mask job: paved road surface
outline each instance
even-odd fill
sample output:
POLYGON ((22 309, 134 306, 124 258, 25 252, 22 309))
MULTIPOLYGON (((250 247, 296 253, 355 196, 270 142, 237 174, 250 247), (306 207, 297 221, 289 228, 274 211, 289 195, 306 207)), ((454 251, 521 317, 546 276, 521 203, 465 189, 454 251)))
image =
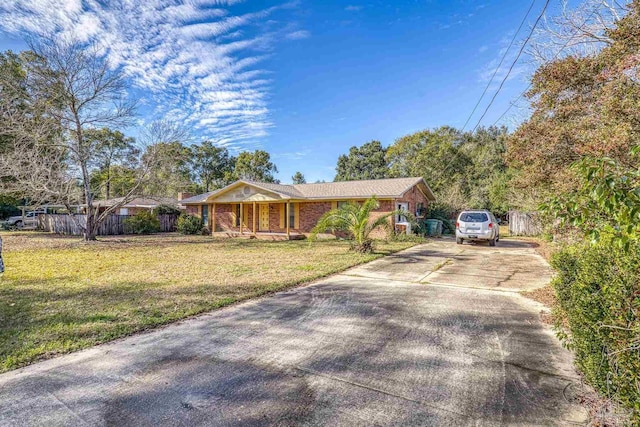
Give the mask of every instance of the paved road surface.
POLYGON ((160 329, 0 375, 0 425, 87 426, 115 425, 160 426, 330 425, 334 426, 409 425, 570 425, 584 422, 585 411, 571 399, 579 383, 569 355, 539 319, 539 306, 514 292, 545 284, 550 276, 548 266, 525 242, 505 241, 494 247, 467 244, 460 246, 445 240, 414 248, 306 286, 217 311, 160 329))

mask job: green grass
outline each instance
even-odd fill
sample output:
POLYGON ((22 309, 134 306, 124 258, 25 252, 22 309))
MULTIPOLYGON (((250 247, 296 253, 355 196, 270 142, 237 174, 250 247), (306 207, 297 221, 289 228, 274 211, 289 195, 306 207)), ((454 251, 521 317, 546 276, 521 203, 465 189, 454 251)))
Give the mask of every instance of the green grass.
POLYGON ((170 235, 110 237, 94 243, 83 243, 77 239, 40 233, 14 232, 2 234, 6 272, 0 279, 0 373, 56 355, 88 347, 253 297, 280 290, 321 277, 411 246, 413 242, 379 242, 375 254, 363 255, 348 251, 349 241, 319 241, 311 245, 305 241, 272 242, 251 240, 222 240, 204 236, 188 236, 170 235))

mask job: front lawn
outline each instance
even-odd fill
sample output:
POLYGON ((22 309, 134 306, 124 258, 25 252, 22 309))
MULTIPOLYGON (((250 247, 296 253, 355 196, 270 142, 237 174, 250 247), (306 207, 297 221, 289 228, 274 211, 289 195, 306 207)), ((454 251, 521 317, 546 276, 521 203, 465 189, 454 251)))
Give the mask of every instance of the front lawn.
POLYGON ((272 242, 251 240, 220 240, 205 236, 189 237, 169 234, 144 237, 134 236, 106 237, 95 243, 84 243, 75 238, 28 232, 2 233, 7 271, 0 279, 0 373, 55 355, 84 348, 156 326, 315 279, 411 246, 411 242, 379 242, 375 254, 363 255, 348 251, 349 242, 341 241, 319 241, 311 245, 305 241, 272 242))

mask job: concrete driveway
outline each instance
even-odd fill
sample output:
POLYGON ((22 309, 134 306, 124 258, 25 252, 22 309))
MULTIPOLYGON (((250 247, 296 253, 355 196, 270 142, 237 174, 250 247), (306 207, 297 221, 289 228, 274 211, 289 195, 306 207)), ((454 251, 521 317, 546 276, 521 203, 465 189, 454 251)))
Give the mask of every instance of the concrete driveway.
POLYGON ((492 248, 443 240, 414 248, 303 287, 223 309, 160 329, 0 375, 0 425, 133 425, 137 426, 180 425, 330 425, 334 426, 409 425, 578 425, 586 419, 585 411, 572 400, 579 381, 571 365, 571 357, 538 318, 540 307, 513 291, 537 287, 549 281, 549 268, 525 242, 505 241, 492 248))

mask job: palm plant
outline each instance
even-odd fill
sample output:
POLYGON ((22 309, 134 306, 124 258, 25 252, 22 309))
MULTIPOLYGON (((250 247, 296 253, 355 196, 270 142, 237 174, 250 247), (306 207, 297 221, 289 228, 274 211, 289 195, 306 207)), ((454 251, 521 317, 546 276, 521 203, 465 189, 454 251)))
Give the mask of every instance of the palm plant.
POLYGON ((374 219, 371 218, 371 213, 380 206, 375 196, 361 204, 350 202, 343 205, 324 214, 313 229, 309 237, 312 242, 318 234, 330 230, 335 231, 337 230, 346 232, 350 234, 354 241, 352 249, 358 252, 365 253, 370 253, 373 249, 373 242, 370 236, 373 231, 380 228, 391 229, 389 218, 395 215, 402 215, 406 217, 411 221, 412 217, 409 213, 403 210, 397 210, 386 213, 374 219))

